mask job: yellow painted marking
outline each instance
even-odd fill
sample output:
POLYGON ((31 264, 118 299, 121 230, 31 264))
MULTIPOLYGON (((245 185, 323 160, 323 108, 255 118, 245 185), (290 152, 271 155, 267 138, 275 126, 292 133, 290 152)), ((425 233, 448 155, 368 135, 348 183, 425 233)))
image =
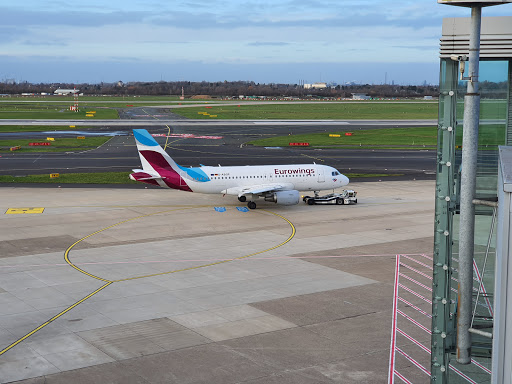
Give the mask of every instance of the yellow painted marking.
POLYGON ((77 241, 66 250, 64 256, 66 262, 75 269, 82 273, 99 280, 107 282, 118 282, 144 278, 163 275, 197 269, 224 263, 236 260, 240 260, 248 257, 267 252, 282 246, 290 241, 295 235, 296 230, 293 224, 286 218, 280 215, 270 211, 264 211, 279 217, 287 222, 290 226, 292 230, 291 235, 285 241, 280 244, 265 250, 236 258, 225 260, 215 262, 193 267, 170 271, 147 275, 115 280, 110 280, 91 274, 72 263, 69 257, 69 254, 72 248, 79 243, 84 240, 106 230, 122 224, 128 222, 150 216, 177 210, 187 209, 191 209, 194 207, 189 207, 187 208, 180 208, 167 211, 163 211, 140 216, 123 221, 104 228, 88 235, 77 241))
POLYGON ((55 141, 55 138, 49 137, 47 137, 46 140, 49 141, 55 141))
POLYGON ((78 136, 77 139, 85 139, 85 136, 78 136))
POLYGON ((58 318, 77 306, 86 300, 102 290, 113 283, 112 282, 108 282, 101 287, 74 304, 64 310, 50 319, 22 337, 7 347, 0 351, 0 356, 6 352, 29 337, 49 324, 58 318))
POLYGON ((93 275, 85 271, 77 266, 73 264, 69 258, 69 254, 72 248, 79 243, 84 240, 106 230, 122 224, 128 222, 142 218, 154 215, 168 212, 176 210, 187 209, 191 208, 178 208, 173 210, 157 212, 156 213, 148 214, 125 220, 104 228, 99 230, 84 237, 74 243, 65 251, 64 256, 66 262, 72 267, 80 272, 89 276, 95 279, 107 282, 112 282, 112 281, 93 275))
MULTIPOLYGON (((287 222, 291 228, 291 234, 284 242, 262 251, 255 252, 247 255, 231 259, 219 261, 203 265, 176 270, 160 273, 129 278, 116 280, 107 280, 89 273, 78 267, 71 262, 69 258, 69 253, 73 247, 82 241, 96 234, 127 222, 150 216, 178 210, 197 208, 198 207, 183 207, 180 208, 148 214, 125 220, 97 231, 77 241, 66 250, 64 256, 67 263, 80 272, 95 279, 105 282, 105 284, 85 297, 67 308, 36 328, 5 348, 0 351, 0 356, 57 319, 102 290, 115 282, 119 282, 145 278, 149 277, 170 274, 185 271, 197 269, 243 259, 273 250, 282 246, 289 242, 295 236, 296 230, 292 222, 279 214, 269 211, 263 211, 276 216, 287 222)), ((34 208, 23 208, 26 209, 36 209, 34 208)))
POLYGON ((34 214, 43 213, 43 212, 45 208, 41 207, 37 207, 37 208, 32 207, 30 208, 10 208, 4 213, 7 214, 34 214))
MULTIPOLYGON (((171 133, 171 128, 167 125, 164 126, 168 128, 168 132, 165 144, 163 149, 165 150, 167 148, 168 144, 169 137, 171 133)), ((144 109, 141 110, 149 116, 155 119, 155 120, 159 120, 159 119, 145 111, 144 109)))
POLYGON ((296 230, 293 224, 289 220, 282 216, 273 212, 264 210, 264 211, 279 217, 287 222, 290 226, 292 231, 289 237, 283 242, 273 247, 260 251, 256 252, 243 256, 239 257, 215 262, 198 266, 185 268, 177 270, 135 277, 127 278, 125 279, 113 280, 113 282, 119 282, 145 278, 150 277, 158 276, 180 272, 188 271, 207 267, 221 264, 237 260, 240 260, 263 253, 271 251, 284 245, 287 243, 295 236, 296 230))
POLYGON ((324 162, 326 161, 319 158, 314 157, 309 155, 303 154, 300 155, 310 158, 311 158, 318 161, 324 162))

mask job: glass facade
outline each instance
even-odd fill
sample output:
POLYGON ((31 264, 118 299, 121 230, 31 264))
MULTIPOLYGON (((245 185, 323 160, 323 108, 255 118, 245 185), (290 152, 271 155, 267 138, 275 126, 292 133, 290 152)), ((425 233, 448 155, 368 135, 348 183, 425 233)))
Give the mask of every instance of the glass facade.
MULTIPOLYGON (((438 134, 438 159, 436 191, 432 336, 432 382, 450 383, 467 382, 460 374, 465 374, 477 383, 490 383, 491 355, 492 339, 472 333, 472 365, 461 365, 456 362, 455 350, 456 346, 457 286, 459 222, 459 199, 461 171, 464 100, 466 92, 466 81, 459 81, 458 62, 442 58, 440 72, 439 125, 438 134)), ((477 199, 497 201, 498 156, 498 145, 511 145, 512 129, 510 122, 511 60, 485 59, 480 62, 479 89, 481 93, 476 195, 477 199)), ((475 209, 474 292, 473 298, 474 318, 472 328, 485 332, 492 332, 493 318, 494 272, 496 239, 492 230, 494 219, 494 207, 477 205, 475 209)))

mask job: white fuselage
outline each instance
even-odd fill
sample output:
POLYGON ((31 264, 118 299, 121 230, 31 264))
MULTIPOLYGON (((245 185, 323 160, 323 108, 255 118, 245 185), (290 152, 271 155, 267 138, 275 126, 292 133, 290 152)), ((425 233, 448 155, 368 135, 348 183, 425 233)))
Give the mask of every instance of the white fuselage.
POLYGON ((341 174, 334 168, 328 166, 316 164, 301 164, 299 165, 280 165, 217 167, 205 166, 198 168, 192 168, 192 170, 202 171, 194 174, 182 171, 182 175, 193 192, 208 193, 214 193, 239 194, 243 188, 273 184, 279 184, 283 190, 317 191, 338 188, 348 184, 348 178, 341 174), (202 176, 203 172, 206 177, 202 176))

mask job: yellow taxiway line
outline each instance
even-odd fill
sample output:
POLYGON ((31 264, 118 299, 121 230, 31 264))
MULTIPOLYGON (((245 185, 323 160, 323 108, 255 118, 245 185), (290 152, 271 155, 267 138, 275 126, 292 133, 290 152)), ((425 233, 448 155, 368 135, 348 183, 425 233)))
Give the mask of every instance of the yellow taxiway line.
POLYGON ((246 258, 273 250, 287 244, 296 235, 296 229, 292 222, 283 216, 273 212, 265 210, 263 211, 276 216, 287 222, 291 228, 291 233, 287 239, 281 243, 270 248, 239 257, 215 262, 187 268, 148 275, 115 280, 108 280, 92 274, 80 268, 71 262, 69 255, 71 249, 84 240, 106 230, 128 222, 150 216, 177 210, 190 209, 195 207, 185 207, 166 211, 162 211, 144 215, 125 220, 92 233, 80 239, 67 248, 64 255, 65 260, 71 267, 84 274, 95 279, 105 282, 105 284, 96 290, 59 313, 44 323, 0 351, 0 356, 45 327, 77 306, 115 282, 120 282, 175 273, 203 268, 246 258))

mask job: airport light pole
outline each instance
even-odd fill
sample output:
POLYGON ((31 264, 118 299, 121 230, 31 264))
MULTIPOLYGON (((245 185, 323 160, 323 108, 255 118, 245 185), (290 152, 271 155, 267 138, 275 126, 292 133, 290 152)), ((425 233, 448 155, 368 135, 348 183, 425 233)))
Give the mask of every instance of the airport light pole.
POLYGON ((467 92, 464 99, 464 108, 461 181, 460 204, 459 251, 459 263, 458 278, 459 282, 457 312, 457 361, 462 364, 471 364, 471 336, 469 329, 471 325, 472 312, 473 268, 475 212, 473 201, 475 197, 476 188, 479 120, 480 106, 480 99, 478 79, 479 69, 480 36, 481 24, 481 6, 477 5, 471 8, 471 26, 469 44, 469 51, 467 92))

